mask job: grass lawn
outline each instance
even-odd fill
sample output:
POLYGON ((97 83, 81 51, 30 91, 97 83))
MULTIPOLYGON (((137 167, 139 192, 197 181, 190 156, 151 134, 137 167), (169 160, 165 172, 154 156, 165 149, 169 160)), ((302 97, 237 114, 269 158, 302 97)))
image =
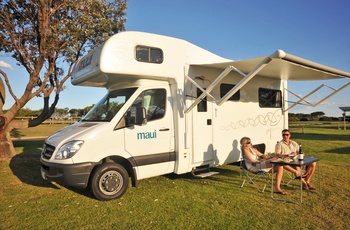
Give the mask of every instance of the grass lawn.
POLYGON ((11 137, 14 138, 25 138, 23 139, 30 137, 44 137, 49 135, 64 127, 65 127, 69 124, 41 124, 41 125, 24 129, 14 129, 11 133, 11 137))
MULTIPOLYGON (((18 153, 13 159, 0 162, 1 177, 0 182, 0 229, 350 229, 350 186, 350 175, 348 171, 350 164, 350 130, 339 130, 334 126, 317 126, 304 126, 304 130, 299 126, 291 127, 292 139, 302 143, 306 155, 312 155, 321 159, 319 163, 321 174, 321 190, 303 192, 304 196, 302 205, 271 200, 270 195, 270 186, 265 193, 259 193, 252 185, 246 184, 245 188, 240 188, 241 181, 239 167, 235 165, 227 165, 213 168, 221 174, 209 178, 201 179, 194 179, 189 174, 181 175, 165 175, 139 181, 139 188, 130 187, 126 194, 120 199, 104 202, 94 199, 89 191, 67 188, 41 179, 39 158, 43 141, 18 141, 14 143, 18 153)), ((299 190, 289 187, 284 189, 289 192, 288 198, 299 201, 299 190)), ((314 185, 318 186, 316 174, 313 180, 314 185)))

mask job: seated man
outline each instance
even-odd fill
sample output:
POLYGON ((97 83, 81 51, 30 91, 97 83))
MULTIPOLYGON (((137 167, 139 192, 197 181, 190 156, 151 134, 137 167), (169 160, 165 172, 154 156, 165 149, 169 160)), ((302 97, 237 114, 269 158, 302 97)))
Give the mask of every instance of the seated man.
MULTIPOLYGON (((251 147, 251 139, 248 137, 243 137, 240 141, 242 148, 244 159, 248 159, 245 162, 247 169, 252 172, 257 172, 261 170, 267 172, 271 172, 272 170, 272 165, 270 161, 274 159, 274 158, 267 159, 267 156, 256 149, 251 147), (266 160, 262 161, 261 162, 260 158, 264 158, 266 160), (259 164, 254 164, 254 162, 257 163, 259 162, 259 164)), ((296 176, 300 176, 299 171, 289 166, 285 166, 277 165, 274 168, 274 172, 276 172, 276 182, 274 190, 274 193, 278 193, 283 195, 287 195, 288 193, 284 191, 280 188, 280 186, 282 179, 283 173, 283 169, 285 169, 291 172, 295 173, 296 176)))
MULTIPOLYGON (((290 139, 291 135, 290 131, 288 129, 284 129, 283 131, 282 129, 282 140, 276 144, 275 149, 275 153, 277 157, 285 157, 289 155, 294 155, 298 154, 299 150, 299 145, 294 141, 290 139)), ((306 189, 317 189, 311 183, 311 179, 315 171, 316 167, 316 162, 310 163, 312 164, 307 165, 306 173, 304 174, 305 178, 304 177, 305 182, 304 187, 306 189)))

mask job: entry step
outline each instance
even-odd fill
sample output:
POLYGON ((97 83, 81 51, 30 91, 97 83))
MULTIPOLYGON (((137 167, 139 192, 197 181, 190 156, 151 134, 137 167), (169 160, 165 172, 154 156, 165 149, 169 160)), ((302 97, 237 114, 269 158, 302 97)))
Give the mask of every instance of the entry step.
POLYGON ((212 176, 220 173, 218 172, 211 171, 209 172, 202 173, 196 174, 192 174, 196 177, 203 178, 212 176))

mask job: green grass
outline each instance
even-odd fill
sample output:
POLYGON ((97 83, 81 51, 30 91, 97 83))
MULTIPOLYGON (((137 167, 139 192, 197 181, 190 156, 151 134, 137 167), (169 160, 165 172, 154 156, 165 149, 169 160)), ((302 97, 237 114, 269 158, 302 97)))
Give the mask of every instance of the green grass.
POLYGON ((65 127, 69 124, 41 124, 41 125, 34 127, 27 128, 23 129, 16 129, 12 130, 11 135, 12 138, 18 138, 37 137, 44 137, 49 135, 64 127, 65 127))
MULTIPOLYGON (((89 191, 67 188, 41 179, 39 157, 43 141, 18 141, 14 143, 18 153, 13 159, 0 162, 1 177, 0 182, 0 229, 350 229, 350 205, 348 197, 350 193, 350 175, 348 171, 350 160, 350 130, 339 130, 335 127, 313 126, 305 126, 303 134, 301 127, 291 127, 293 139, 303 144, 303 148, 306 154, 321 158, 319 163, 321 174, 321 182, 322 190, 304 192, 303 205, 276 201, 270 199, 270 187, 263 193, 258 193, 254 187, 247 183, 244 188, 240 188, 241 181, 239 167, 234 165, 227 165, 213 168, 221 174, 209 178, 201 179, 194 179, 189 174, 160 176, 139 181, 139 188, 130 187, 126 194, 120 199, 104 202, 94 199, 89 191)), ((289 192, 288 198, 298 201, 299 197, 298 191, 291 188, 283 188, 289 192)), ((312 182, 317 185, 317 174, 312 182)))

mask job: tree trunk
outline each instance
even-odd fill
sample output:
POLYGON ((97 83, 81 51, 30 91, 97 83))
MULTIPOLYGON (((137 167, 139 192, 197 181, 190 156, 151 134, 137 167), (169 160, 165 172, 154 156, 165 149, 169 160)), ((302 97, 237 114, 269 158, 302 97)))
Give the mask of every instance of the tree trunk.
POLYGON ((13 143, 10 136, 10 131, 7 129, 4 129, 0 130, 0 159, 9 158, 9 159, 16 155, 16 152, 14 148, 13 143))

